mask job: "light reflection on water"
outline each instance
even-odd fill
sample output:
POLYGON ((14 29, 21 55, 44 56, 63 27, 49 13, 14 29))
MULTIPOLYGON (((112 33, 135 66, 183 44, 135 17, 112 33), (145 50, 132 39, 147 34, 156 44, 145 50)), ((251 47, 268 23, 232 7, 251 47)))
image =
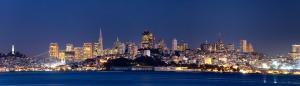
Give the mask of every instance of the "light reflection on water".
POLYGON ((247 74, 236 74, 230 73, 226 74, 216 73, 190 73, 182 72, 184 73, 176 72, 109 72, 104 72, 18 72, 4 73, 0 73, 0 85, 12 85, 21 86, 44 85, 52 85, 57 86, 57 85, 61 86, 62 85, 67 86, 82 85, 97 86, 101 85, 118 86, 122 85, 123 86, 181 86, 229 86, 227 85, 234 86, 254 86, 252 85, 259 86, 294 86, 300 85, 300 76, 288 75, 269 75, 247 74))

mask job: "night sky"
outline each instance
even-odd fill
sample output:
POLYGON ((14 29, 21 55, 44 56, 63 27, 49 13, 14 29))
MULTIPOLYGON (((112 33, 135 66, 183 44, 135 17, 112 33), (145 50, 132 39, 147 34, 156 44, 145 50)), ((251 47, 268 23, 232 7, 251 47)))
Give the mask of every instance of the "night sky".
POLYGON ((104 0, 17 0, 0 0, 0 48, 1 52, 9 52, 11 44, 15 44, 16 50, 27 54, 31 56, 48 51, 49 42, 58 42, 63 49, 66 43, 72 43, 76 46, 81 46, 85 42, 95 42, 98 38, 100 26, 103 32, 105 48, 110 48, 118 35, 121 41, 131 40, 137 42, 141 39, 141 33, 147 29, 154 33, 156 39, 164 38, 170 48, 172 38, 176 38, 188 42, 193 48, 197 48, 204 40, 215 41, 218 39, 217 33, 222 33, 222 37, 226 43, 233 43, 238 47, 238 43, 240 39, 246 39, 252 43, 256 51, 258 51, 273 55, 286 54, 290 51, 291 44, 300 44, 300 0, 104 0))

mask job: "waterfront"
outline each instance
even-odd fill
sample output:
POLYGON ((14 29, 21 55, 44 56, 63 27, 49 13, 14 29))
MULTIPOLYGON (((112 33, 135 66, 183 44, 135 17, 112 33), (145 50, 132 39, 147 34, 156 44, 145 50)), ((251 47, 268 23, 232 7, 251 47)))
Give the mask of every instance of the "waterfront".
POLYGON ((101 85, 110 86, 229 86, 227 85, 234 86, 251 86, 255 85, 260 86, 288 86, 286 85, 293 86, 300 85, 300 77, 293 75, 272 75, 250 74, 226 73, 207 73, 185 72, 107 72, 102 72, 10 72, 0 73, 0 85, 7 86, 7 85, 20 86, 38 86, 42 85, 61 86, 75 86, 73 85, 97 86, 101 85))

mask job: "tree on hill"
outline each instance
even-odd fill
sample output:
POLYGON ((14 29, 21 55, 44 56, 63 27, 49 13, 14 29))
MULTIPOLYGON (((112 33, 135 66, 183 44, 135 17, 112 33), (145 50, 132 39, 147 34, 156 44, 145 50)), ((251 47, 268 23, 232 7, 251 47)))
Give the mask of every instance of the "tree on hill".
POLYGON ((107 67, 115 66, 120 67, 128 67, 133 66, 133 62, 134 63, 132 60, 121 57, 121 58, 109 60, 105 65, 107 67))
POLYGON ((164 66, 167 64, 159 58, 157 57, 150 57, 146 56, 142 56, 137 58, 134 60, 137 64, 138 64, 142 66, 164 66))

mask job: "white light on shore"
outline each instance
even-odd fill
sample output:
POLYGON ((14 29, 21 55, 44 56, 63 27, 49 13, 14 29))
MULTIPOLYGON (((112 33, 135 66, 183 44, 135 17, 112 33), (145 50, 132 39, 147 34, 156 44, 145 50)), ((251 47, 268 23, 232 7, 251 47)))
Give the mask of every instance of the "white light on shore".
POLYGON ((57 61, 59 62, 48 63, 43 66, 48 67, 49 67, 53 68, 61 65, 65 65, 66 64, 65 61, 57 61))
POLYGON ((269 69, 270 67, 265 63, 263 63, 262 66, 263 69, 269 69))

